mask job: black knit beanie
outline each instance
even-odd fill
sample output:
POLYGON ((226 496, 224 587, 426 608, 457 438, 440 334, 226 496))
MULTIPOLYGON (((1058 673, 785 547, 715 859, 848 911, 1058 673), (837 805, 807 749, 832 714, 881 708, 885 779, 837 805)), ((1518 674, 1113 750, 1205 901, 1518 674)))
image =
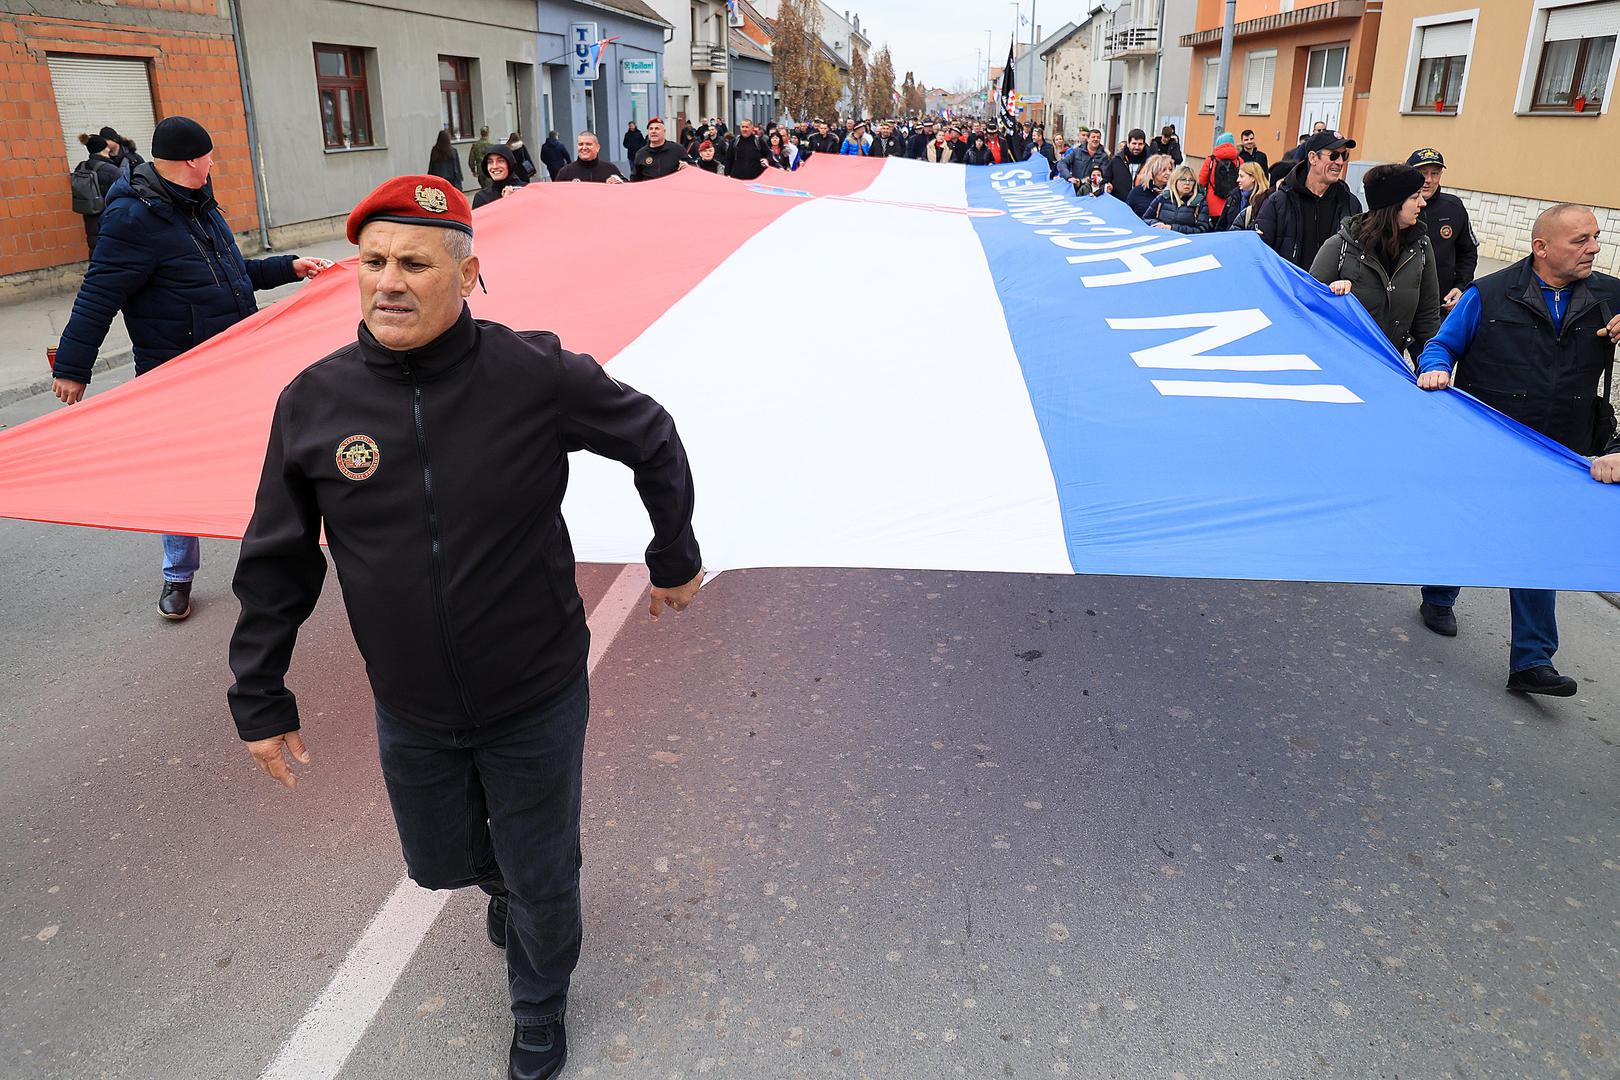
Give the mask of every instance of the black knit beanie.
POLYGON ((184 116, 170 116, 159 122, 154 131, 151 144, 151 153, 154 158, 172 161, 186 161, 206 156, 213 148, 213 144, 207 131, 196 121, 184 116))
POLYGON ((1418 192, 1424 185, 1424 177, 1418 169, 1404 165, 1394 165, 1376 175, 1371 170, 1363 181, 1369 212, 1402 204, 1407 199, 1418 192))
POLYGON ((86 147, 89 153, 93 155, 101 153, 108 145, 107 139, 99 134, 81 135, 80 140, 86 147))

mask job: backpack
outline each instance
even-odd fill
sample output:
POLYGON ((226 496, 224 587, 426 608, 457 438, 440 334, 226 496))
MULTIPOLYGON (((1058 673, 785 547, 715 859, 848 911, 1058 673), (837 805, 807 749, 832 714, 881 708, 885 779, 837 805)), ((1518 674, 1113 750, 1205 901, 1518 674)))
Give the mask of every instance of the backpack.
POLYGON ((1238 187, 1239 168, 1237 162, 1217 157, 1211 176, 1211 189, 1218 198, 1227 199, 1238 187))
POLYGON ((70 178, 73 212, 86 216, 99 215, 104 210, 105 202, 94 167, 88 160, 75 167, 70 178))

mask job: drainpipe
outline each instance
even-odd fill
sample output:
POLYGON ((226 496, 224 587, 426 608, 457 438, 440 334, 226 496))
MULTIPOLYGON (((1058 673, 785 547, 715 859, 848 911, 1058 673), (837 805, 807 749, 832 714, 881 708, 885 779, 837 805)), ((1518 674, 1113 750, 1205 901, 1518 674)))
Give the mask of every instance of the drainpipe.
POLYGON ((1150 138, 1158 134, 1158 129, 1162 128, 1162 119, 1159 113, 1163 68, 1165 57, 1165 0, 1159 0, 1156 34, 1156 56, 1155 79, 1152 108, 1147 126, 1150 138))
POLYGON ((230 0, 229 8, 240 87, 246 120, 250 165, 255 181, 255 197, 261 242, 265 251, 274 250, 270 238, 268 221, 269 211, 263 162, 260 150, 244 40, 239 0, 230 0))

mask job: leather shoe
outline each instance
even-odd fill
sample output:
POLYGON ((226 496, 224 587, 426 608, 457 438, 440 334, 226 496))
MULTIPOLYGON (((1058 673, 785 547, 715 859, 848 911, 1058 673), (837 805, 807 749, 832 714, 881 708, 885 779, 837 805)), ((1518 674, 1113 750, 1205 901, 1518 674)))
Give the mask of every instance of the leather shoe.
POLYGON ((509 905, 506 897, 491 895, 488 904, 486 918, 487 935, 492 944, 504 950, 507 940, 508 919, 509 905))
POLYGON ((1434 633, 1449 637, 1455 637, 1458 633, 1458 626, 1453 609, 1425 602, 1420 605, 1420 615, 1425 626, 1434 633))
POLYGON ((186 619, 191 612, 190 597, 192 582, 175 582, 165 581, 158 605, 160 615, 166 620, 177 621, 186 619))
POLYGON ((567 1056, 566 1033, 561 1019, 547 1024, 516 1024, 509 1057, 509 1080, 549 1080, 562 1072, 567 1056))
POLYGON ((1541 665, 1510 673, 1506 689, 1510 691, 1560 697, 1575 696, 1579 684, 1573 678, 1562 675, 1551 665, 1541 665))

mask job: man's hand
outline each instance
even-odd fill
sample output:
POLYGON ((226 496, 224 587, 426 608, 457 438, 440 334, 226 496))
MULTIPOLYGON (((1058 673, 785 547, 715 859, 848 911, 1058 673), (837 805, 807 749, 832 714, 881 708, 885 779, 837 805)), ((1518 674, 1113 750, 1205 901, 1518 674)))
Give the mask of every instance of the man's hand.
POLYGON ((666 606, 678 612, 683 612, 696 596, 706 573, 701 569, 696 576, 686 584, 673 588, 652 587, 650 594, 649 614, 654 621, 661 617, 662 609, 666 606))
POLYGON ((53 378, 52 392, 65 404, 71 405, 80 401, 83 397, 87 388, 87 384, 60 377, 53 378))
POLYGON ((1451 377, 1449 372, 1442 370, 1420 373, 1417 382, 1420 389, 1430 391, 1447 389, 1451 384, 1451 377))
POLYGON ((298 781, 285 759, 284 752, 301 764, 309 764, 311 759, 300 733, 294 730, 288 733, 246 743, 247 748, 260 768, 271 777, 289 789, 295 788, 298 781))
POLYGON ((322 258, 314 257, 300 257, 293 262, 292 267, 296 275, 301 279, 312 279, 332 265, 331 261, 322 258))
POLYGON ((1442 298, 1442 307, 1447 310, 1452 309, 1458 301, 1462 294, 1462 290, 1458 288, 1453 288, 1442 298))
POLYGON ((508 185, 501 190, 501 198, 507 197, 520 188, 515 185, 508 185))
POLYGON ((1344 296, 1350 294, 1352 290, 1352 281, 1341 279, 1328 284, 1332 293, 1337 296, 1344 296))
POLYGON ((607 184, 621 184, 625 182, 621 176, 609 176, 606 181, 607 184))
POLYGON ((1593 462, 1591 472, 1594 479, 1602 483, 1611 484, 1620 483, 1620 452, 1596 458, 1593 462))
POLYGON ((1598 337, 1606 337, 1613 341, 1620 342, 1620 315, 1617 315, 1604 327, 1600 329, 1596 332, 1598 337))

